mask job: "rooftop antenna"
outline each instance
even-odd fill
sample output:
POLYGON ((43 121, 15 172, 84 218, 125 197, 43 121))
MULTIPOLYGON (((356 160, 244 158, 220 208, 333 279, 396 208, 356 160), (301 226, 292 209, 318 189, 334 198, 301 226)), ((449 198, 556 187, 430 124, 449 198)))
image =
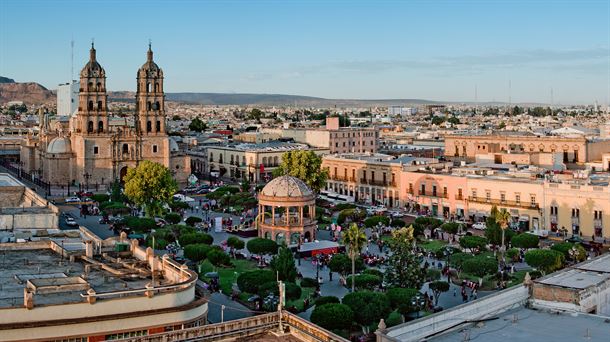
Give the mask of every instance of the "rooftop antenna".
POLYGON ((74 40, 72 37, 71 44, 71 65, 70 80, 73 81, 74 79, 74 40))

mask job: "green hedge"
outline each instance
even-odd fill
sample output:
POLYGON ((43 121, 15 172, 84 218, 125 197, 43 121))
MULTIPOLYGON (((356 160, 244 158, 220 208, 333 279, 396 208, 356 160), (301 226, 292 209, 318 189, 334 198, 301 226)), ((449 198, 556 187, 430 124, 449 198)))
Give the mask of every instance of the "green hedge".
POLYGON ((262 269, 264 270, 256 270, 245 272, 239 275, 237 279, 237 284, 240 290, 243 292, 254 294, 258 293, 259 287, 264 284, 270 282, 275 281, 276 277, 274 271, 262 269))
POLYGON ((203 233, 188 233, 180 236, 179 239, 180 245, 184 247, 193 244, 204 244, 211 245, 213 242, 213 238, 211 235, 203 233))
POLYGON ((205 259, 208 253, 212 250, 212 246, 205 244, 191 244, 184 247, 184 256, 189 259, 195 262, 198 262, 205 259))

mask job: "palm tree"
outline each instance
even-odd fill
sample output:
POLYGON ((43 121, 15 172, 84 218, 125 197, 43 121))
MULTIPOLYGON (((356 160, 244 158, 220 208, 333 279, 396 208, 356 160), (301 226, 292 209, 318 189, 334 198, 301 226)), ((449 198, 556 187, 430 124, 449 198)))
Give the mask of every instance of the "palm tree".
POLYGON ((348 254, 351 259, 352 265, 352 293, 355 289, 355 260, 357 256, 359 256, 362 249, 367 242, 367 238, 364 229, 360 228, 356 223, 352 223, 348 229, 344 231, 342 236, 343 242, 348 248, 348 254))
POLYGON ((504 208, 497 213, 495 218, 496 222, 500 226, 502 234, 502 261, 505 262, 505 231, 507 228, 510 221, 511 217, 510 213, 504 208))

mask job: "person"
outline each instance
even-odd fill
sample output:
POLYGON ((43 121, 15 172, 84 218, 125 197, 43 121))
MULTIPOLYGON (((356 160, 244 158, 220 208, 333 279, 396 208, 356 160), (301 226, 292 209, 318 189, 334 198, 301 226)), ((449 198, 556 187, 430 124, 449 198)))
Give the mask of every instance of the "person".
POLYGON ((332 281, 332 271, 329 271, 329 281, 332 281))

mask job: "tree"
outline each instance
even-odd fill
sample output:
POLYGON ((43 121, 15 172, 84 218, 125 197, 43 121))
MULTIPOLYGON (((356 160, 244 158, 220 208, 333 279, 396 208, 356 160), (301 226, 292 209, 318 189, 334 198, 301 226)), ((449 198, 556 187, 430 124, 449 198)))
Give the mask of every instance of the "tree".
POLYGON ((276 276, 274 272, 270 270, 263 269, 261 270, 255 270, 242 273, 238 276, 237 280, 237 284, 240 290, 248 293, 255 294, 259 292, 259 287, 262 285, 276 280, 276 276))
MULTIPOLYGON (((336 254, 332 256, 332 257, 328 265, 329 269, 333 272, 335 272, 345 276, 351 271, 351 258, 344 254, 336 254)), ((358 272, 365 268, 362 258, 358 256, 355 261, 355 271, 358 272)))
POLYGON ((175 212, 169 212, 171 213, 167 213, 164 218, 170 224, 176 224, 180 223, 181 219, 182 219, 181 215, 175 212))
POLYGON ((416 254, 414 250, 414 246, 413 227, 396 229, 392 232, 392 236, 389 242, 389 247, 392 253, 388 260, 388 265, 385 271, 385 280, 389 287, 394 287, 413 288, 420 289, 426 276, 424 268, 420 266, 421 261, 421 257, 416 254))
POLYGON ((199 217, 193 216, 189 216, 185 221, 186 224, 190 226, 195 226, 195 224, 202 222, 202 219, 199 217))
POLYGON ((110 200, 113 202, 123 202, 124 200, 124 195, 122 194, 120 182, 116 181, 114 181, 111 186, 111 191, 110 200))
POLYGON ((447 222, 441 225, 441 229, 446 232, 452 234, 456 234, 459 232, 461 224, 456 222, 447 222))
POLYGON ((411 304, 411 299, 420 292, 416 289, 410 288, 390 288, 386 293, 389 301, 392 308, 398 310, 399 314, 406 315, 414 311, 415 311, 411 304))
POLYGON ((158 163, 145 160, 140 162, 137 167, 128 169, 125 179, 125 188, 124 192, 127 197, 136 204, 144 207, 148 216, 153 216, 159 212, 163 204, 170 202, 177 189, 177 185, 168 168, 158 163))
POLYGON ((441 294, 445 292, 449 291, 450 285, 448 282, 442 281, 435 281, 428 284, 429 289, 433 292, 433 295, 435 300, 434 305, 438 305, 438 300, 441 294))
POLYGON ((321 305, 316 305, 310 317, 311 322, 329 330, 342 330, 350 328, 354 319, 354 315, 352 309, 348 306, 344 304, 334 303, 328 303, 321 305))
POLYGON ((486 238, 477 236, 464 236, 460 239, 459 243, 461 247, 469 249, 476 255, 479 251, 484 250, 488 242, 486 238))
POLYGON ((498 263, 496 259, 491 257, 479 256, 475 256, 477 257, 470 258, 463 261, 462 265, 463 271, 469 274, 474 275, 479 277, 483 277, 487 275, 494 274, 498 271, 498 263))
POLYGON ((382 278, 376 275, 368 274, 358 274, 360 275, 350 276, 347 280, 347 285, 352 287, 355 283, 355 287, 359 290, 373 290, 382 283, 382 278))
POLYGON ((563 254, 555 250, 549 249, 536 249, 528 251, 525 255, 525 260, 527 264, 533 267, 540 269, 544 274, 549 273, 561 268, 563 264, 565 258, 563 254))
POLYGON ((248 179, 246 177, 240 184, 240 190, 243 192, 248 192, 250 189, 250 183, 248 179))
POLYGON ((290 175, 300 179, 307 184, 310 189, 317 193, 326 185, 326 181, 328 178, 328 170, 321 167, 323 159, 312 151, 304 150, 286 151, 282 156, 280 165, 273 171, 273 175, 276 177, 283 175, 290 175))
MULTIPOLYGON (((361 251, 364 246, 367 242, 367 238, 365 233, 363 229, 356 224, 352 223, 348 229, 343 232, 342 237, 344 245, 348 248, 348 254, 351 259, 352 265, 352 276, 356 275, 355 274, 355 263, 356 257, 360 256, 361 251)), ((355 283, 352 283, 352 293, 355 289, 355 283)))
POLYGON ((366 327, 373 323, 378 322, 381 318, 385 318, 389 313, 391 311, 389 301, 385 294, 380 292, 365 291, 351 292, 342 298, 342 303, 350 307, 354 315, 354 321, 364 327, 366 327))
POLYGON ((533 234, 526 233, 522 233, 515 236, 511 239, 511 243, 513 247, 518 248, 524 248, 526 249, 537 248, 539 244, 539 237, 533 234))
POLYGON ((211 235, 203 233, 199 233, 195 232, 196 233, 189 233, 180 235, 178 240, 179 240, 181 246, 184 247, 193 244, 204 244, 211 245, 213 242, 213 238, 211 235))
POLYGON ((293 255, 291 251, 286 247, 281 247, 278 254, 273 257, 270 263, 270 267, 278 276, 279 280, 285 281, 294 282, 296 278, 297 272, 293 255))
POLYGON ((201 132, 208 128, 205 122, 198 117, 196 117, 190 122, 189 126, 189 130, 197 132, 201 132))
POLYGON ((505 251, 506 247, 505 242, 505 232, 511 219, 511 216, 509 212, 504 208, 502 208, 497 214, 495 217, 496 222, 499 226, 502 231, 502 243, 501 247, 502 257, 503 262, 505 262, 505 251))
POLYGON ((229 255, 222 251, 221 249, 217 248, 212 248, 206 255, 206 257, 212 265, 217 266, 226 266, 231 265, 231 263, 229 255))
POLYGON ((230 236, 227 240, 227 246, 231 248, 231 252, 235 257, 235 251, 238 250, 243 249, 245 246, 245 242, 239 238, 234 236, 230 236))
POLYGON ((272 240, 261 238, 255 238, 247 241, 246 247, 250 253, 259 255, 262 261, 262 255, 269 254, 273 254, 277 253, 278 247, 277 243, 272 240))
MULTIPOLYGON (((488 239, 488 242, 494 246, 502 245, 502 235, 503 231, 500 227, 496 222, 494 217, 488 217, 486 221, 486 228, 484 233, 486 238, 488 239)), ((512 229, 508 229, 504 231, 504 239, 506 244, 510 242, 515 233, 512 229)))
POLYGON ((586 250, 584 248, 581 244, 576 244, 568 242, 561 242, 563 243, 558 243, 551 246, 551 249, 562 253, 565 259, 570 259, 577 262, 580 262, 585 260, 587 256, 586 250))
POLYGON ((434 116, 431 121, 432 124, 435 125, 439 125, 446 121, 444 117, 436 116, 434 116))
POLYGON ((390 223, 390 218, 382 215, 378 215, 376 216, 372 216, 365 219, 364 224, 368 228, 377 226, 380 222, 383 225, 388 226, 390 223))
POLYGON ((198 262, 205 259, 210 251, 212 250, 212 246, 205 244, 191 244, 184 247, 184 256, 189 259, 195 262, 198 262))

